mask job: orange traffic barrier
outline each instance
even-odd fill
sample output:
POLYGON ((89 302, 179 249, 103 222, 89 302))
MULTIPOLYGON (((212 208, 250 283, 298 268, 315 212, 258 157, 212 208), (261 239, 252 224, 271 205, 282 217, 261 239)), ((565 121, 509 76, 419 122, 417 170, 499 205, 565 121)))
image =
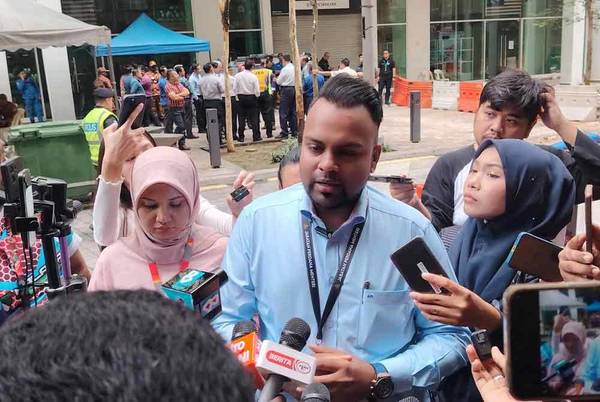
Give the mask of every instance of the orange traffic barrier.
POLYGON ((476 112, 479 106, 479 99, 485 82, 479 81, 462 81, 459 85, 460 91, 458 103, 458 110, 464 112, 476 112))
POLYGON ((410 91, 419 91, 421 94, 421 108, 431 108, 432 106, 433 85, 432 81, 410 81, 400 77, 395 77, 394 82, 394 93, 392 97, 392 102, 399 106, 408 106, 410 101, 410 91))

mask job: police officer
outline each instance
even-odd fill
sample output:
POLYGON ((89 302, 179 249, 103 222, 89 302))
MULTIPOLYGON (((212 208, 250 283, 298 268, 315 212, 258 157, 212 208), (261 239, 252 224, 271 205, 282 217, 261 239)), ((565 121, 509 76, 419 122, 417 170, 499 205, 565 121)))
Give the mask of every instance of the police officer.
POLYGON ((257 76, 259 83, 260 96, 258 99, 258 108, 265 124, 266 130, 266 136, 271 139, 274 123, 274 113, 273 90, 272 79, 273 81, 273 74, 272 70, 264 67, 259 59, 257 63, 252 71, 253 74, 257 76))
POLYGON ((100 145, 103 130, 119 120, 112 111, 114 107, 114 103, 113 99, 114 93, 112 89, 104 88, 98 88, 93 91, 96 106, 86 115, 82 121, 82 127, 86 137, 89 147, 92 164, 99 170, 98 162, 100 145))

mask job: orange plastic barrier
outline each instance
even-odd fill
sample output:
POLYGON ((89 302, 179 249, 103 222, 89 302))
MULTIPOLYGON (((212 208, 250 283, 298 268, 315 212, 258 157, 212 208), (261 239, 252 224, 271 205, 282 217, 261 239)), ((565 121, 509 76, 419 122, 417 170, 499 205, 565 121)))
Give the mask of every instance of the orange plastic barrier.
POLYGON ((393 103, 399 106, 409 106, 410 96, 410 91, 419 91, 421 94, 421 108, 432 108, 433 85, 433 81, 410 81, 400 77, 394 77, 394 92, 392 98, 393 103))
POLYGON ((460 91, 458 103, 458 110, 464 112, 476 112, 479 106, 479 99, 485 82, 479 81, 462 81, 459 85, 460 91))

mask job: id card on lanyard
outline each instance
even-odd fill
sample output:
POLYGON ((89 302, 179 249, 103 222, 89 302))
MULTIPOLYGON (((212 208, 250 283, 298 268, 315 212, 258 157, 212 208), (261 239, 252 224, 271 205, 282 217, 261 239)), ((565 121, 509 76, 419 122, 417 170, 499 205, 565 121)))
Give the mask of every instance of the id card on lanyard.
MULTIPOLYGON (((193 240, 191 237, 186 243, 184 250, 183 258, 180 263, 179 272, 183 271, 189 267, 189 263, 192 252, 193 240)), ((158 291, 162 293, 162 283, 156 262, 150 262, 148 265, 149 269, 152 279, 154 285, 158 291)))
POLYGON ((321 344, 323 337, 323 328, 341 292, 349 266, 352 260, 363 230, 365 222, 357 223, 353 228, 347 245, 328 296, 324 310, 322 314, 321 313, 319 292, 313 240, 312 235, 311 220, 303 214, 302 219, 303 241, 308 280, 314 314, 317 324, 317 342, 321 344))

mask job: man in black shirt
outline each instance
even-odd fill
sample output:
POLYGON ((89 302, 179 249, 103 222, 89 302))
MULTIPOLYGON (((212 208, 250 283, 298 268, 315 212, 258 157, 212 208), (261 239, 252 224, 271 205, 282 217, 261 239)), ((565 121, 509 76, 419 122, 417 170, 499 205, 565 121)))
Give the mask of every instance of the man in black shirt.
POLYGON ((568 148, 566 152, 550 146, 540 145, 544 149, 558 156, 563 162, 575 179, 577 190, 576 203, 582 202, 585 184, 600 185, 600 146, 583 133, 571 122, 564 117, 555 98, 553 88, 533 78, 525 72, 517 70, 507 70, 490 80, 484 88, 480 97, 480 105, 474 117, 474 131, 475 143, 441 156, 432 167, 426 179, 421 201, 416 196, 413 186, 394 184, 389 187, 392 196, 416 208, 429 218, 438 230, 453 226, 462 226, 467 219, 463 209, 463 193, 465 181, 470 169, 472 159, 480 143, 489 138, 500 138, 527 139, 539 116, 546 127, 557 132, 568 148))
POLYGON ((383 53, 383 58, 379 61, 378 66, 378 86, 379 96, 382 97, 384 88, 386 89, 385 100, 385 104, 388 105, 390 104, 390 98, 392 82, 393 77, 396 76, 396 66, 394 61, 390 57, 390 53, 385 49, 383 53))
POLYGON ((322 58, 319 60, 318 65, 321 71, 331 71, 331 69, 328 61, 330 56, 329 53, 330 52, 325 52, 322 58))

